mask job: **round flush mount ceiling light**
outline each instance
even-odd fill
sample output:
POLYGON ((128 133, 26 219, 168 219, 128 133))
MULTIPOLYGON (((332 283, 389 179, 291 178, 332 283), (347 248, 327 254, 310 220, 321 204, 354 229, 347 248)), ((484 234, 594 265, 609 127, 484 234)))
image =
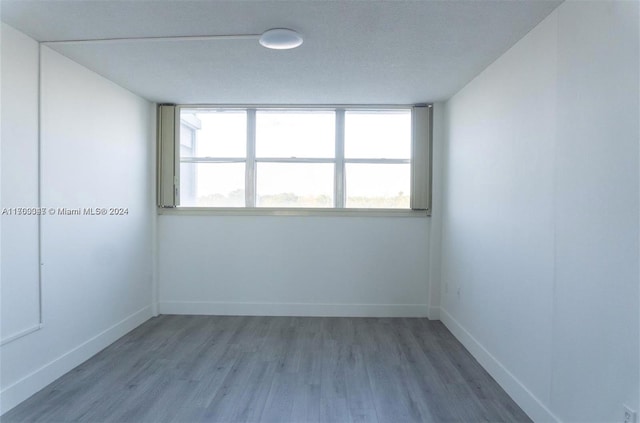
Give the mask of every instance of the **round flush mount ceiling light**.
POLYGON ((303 42, 302 36, 294 30, 281 28, 266 30, 259 38, 259 43, 263 46, 270 49, 284 50, 285 49, 292 49, 300 46, 303 42))

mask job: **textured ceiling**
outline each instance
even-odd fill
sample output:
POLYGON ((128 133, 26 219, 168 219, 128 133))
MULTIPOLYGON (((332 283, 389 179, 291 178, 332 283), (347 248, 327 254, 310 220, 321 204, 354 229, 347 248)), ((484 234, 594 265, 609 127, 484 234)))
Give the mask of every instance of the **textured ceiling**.
POLYGON ((555 8, 561 1, 532 0, 526 1, 279 1, 272 0, 252 1, 113 1, 50 1, 2 0, 2 21, 39 40, 231 34, 258 34, 269 28, 284 27, 295 29, 305 36, 304 44, 295 50, 281 51, 267 50, 251 39, 200 41, 126 42, 95 45, 58 45, 54 49, 139 95, 153 101, 183 103, 255 103, 270 104, 373 103, 377 104, 429 102, 447 99, 521 38, 555 8))

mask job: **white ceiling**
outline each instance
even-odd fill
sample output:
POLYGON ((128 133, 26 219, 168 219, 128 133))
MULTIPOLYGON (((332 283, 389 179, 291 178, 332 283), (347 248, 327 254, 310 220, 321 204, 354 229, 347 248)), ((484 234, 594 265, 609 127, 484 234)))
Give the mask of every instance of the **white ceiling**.
POLYGON ((405 104, 443 100, 449 98, 547 16, 561 2, 556 0, 497 1, 326 1, 318 0, 206 1, 162 0, 96 1, 92 0, 60 1, 1 0, 2 20, 38 40, 233 34, 258 34, 269 28, 284 27, 297 30, 305 36, 304 44, 295 50, 279 51, 265 49, 255 40, 128 42, 93 45, 69 45, 53 47, 63 54, 149 100, 174 103, 351 104, 405 104))

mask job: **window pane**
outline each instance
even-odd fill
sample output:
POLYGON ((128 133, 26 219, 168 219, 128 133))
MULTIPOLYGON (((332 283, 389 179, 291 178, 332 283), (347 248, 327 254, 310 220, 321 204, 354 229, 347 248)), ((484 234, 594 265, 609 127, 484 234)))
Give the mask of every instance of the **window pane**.
POLYGON ((345 158, 403 159, 409 159, 411 155, 411 110, 392 110, 388 111, 345 111, 345 158))
POLYGON ((346 207, 351 208, 410 208, 410 164, 355 164, 347 163, 346 168, 346 207))
POLYGON ((180 206, 216 207, 245 207, 245 163, 181 163, 180 174, 180 206))
POLYGON ((257 206, 266 207, 333 207, 334 164, 264 163, 257 163, 257 206))
POLYGON ((256 156, 266 158, 331 158, 335 156, 335 113, 331 111, 256 111, 256 156))
POLYGON ((235 110, 205 109, 182 109, 180 124, 180 157, 246 157, 246 112, 235 110))

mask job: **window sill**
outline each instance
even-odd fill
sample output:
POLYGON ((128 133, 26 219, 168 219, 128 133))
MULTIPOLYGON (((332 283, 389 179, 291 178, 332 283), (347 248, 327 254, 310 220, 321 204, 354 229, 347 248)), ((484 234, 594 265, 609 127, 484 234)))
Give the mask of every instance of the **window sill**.
POLYGON ((425 217, 430 216, 430 212, 423 210, 397 209, 357 209, 353 208, 347 209, 323 208, 226 208, 201 207, 177 207, 173 208, 158 208, 158 215, 182 215, 205 216, 324 216, 359 217, 425 217))

